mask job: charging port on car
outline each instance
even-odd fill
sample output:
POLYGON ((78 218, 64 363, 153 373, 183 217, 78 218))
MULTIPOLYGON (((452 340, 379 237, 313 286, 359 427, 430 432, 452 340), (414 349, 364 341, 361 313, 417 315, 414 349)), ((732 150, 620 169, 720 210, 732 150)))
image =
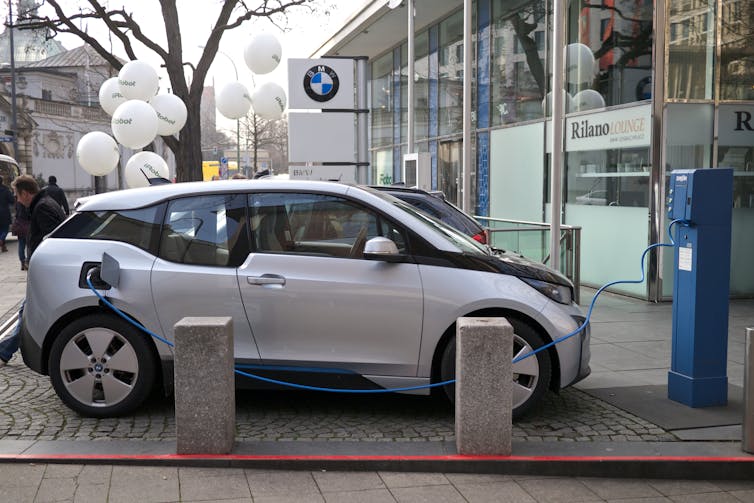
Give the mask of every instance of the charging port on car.
POLYGON ((100 290, 111 290, 111 285, 101 279, 99 272, 101 264, 100 262, 85 262, 82 266, 79 277, 78 286, 84 289, 89 289, 89 287, 86 280, 87 276, 92 269, 97 269, 92 273, 91 282, 95 289, 100 290))

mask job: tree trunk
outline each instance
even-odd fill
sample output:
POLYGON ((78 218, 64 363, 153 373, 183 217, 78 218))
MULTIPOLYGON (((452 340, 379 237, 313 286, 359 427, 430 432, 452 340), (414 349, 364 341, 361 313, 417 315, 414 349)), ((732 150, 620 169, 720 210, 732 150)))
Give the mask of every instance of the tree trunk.
POLYGON ((188 114, 186 124, 180 133, 180 142, 178 142, 176 157, 176 176, 178 182, 199 181, 203 179, 202 164, 201 135, 200 102, 198 101, 186 100, 188 114))

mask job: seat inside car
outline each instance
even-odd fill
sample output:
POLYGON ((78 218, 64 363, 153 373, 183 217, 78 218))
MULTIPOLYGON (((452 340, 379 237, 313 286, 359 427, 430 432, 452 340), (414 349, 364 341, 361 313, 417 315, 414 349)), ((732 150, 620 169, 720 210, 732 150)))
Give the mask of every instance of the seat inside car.
POLYGON ((252 216, 252 222, 253 238, 257 251, 261 251, 284 252, 293 250, 293 244, 290 227, 286 210, 284 206, 267 206, 256 208, 255 215, 252 216))

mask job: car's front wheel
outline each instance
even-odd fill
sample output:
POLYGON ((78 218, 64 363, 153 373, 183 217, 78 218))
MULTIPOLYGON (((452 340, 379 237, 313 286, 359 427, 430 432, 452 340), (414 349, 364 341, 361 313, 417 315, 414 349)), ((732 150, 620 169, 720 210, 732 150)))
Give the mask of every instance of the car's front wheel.
POLYGON ((156 372, 156 362, 148 340, 145 335, 122 319, 104 314, 94 314, 77 319, 62 330, 51 346, 49 361, 49 372, 52 384, 57 394, 66 405, 82 415, 94 417, 108 417, 129 413, 143 403, 153 388, 156 372))
MULTIPOLYGON (((520 418, 536 404, 549 387, 552 370, 551 358, 546 349, 513 364, 513 392, 512 401, 514 419, 520 418)), ((517 318, 507 317, 514 330, 514 336, 513 359, 528 354, 545 344, 537 331, 524 321, 517 318)), ((441 358, 440 375, 442 381, 455 379, 455 369, 456 339, 453 335, 448 341, 441 358)), ((455 399, 455 385, 444 385, 444 391, 452 403, 455 399)))

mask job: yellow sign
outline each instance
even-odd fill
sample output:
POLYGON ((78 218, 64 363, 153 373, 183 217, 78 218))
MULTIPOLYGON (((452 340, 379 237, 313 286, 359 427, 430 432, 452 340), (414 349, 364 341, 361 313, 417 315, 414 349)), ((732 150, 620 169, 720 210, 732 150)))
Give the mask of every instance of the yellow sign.
POLYGON ((220 165, 219 161, 203 161, 202 165, 203 181, 207 181, 231 178, 234 174, 238 172, 237 162, 233 161, 228 161, 228 172, 224 177, 220 178, 220 165))

